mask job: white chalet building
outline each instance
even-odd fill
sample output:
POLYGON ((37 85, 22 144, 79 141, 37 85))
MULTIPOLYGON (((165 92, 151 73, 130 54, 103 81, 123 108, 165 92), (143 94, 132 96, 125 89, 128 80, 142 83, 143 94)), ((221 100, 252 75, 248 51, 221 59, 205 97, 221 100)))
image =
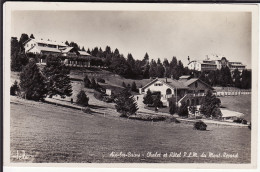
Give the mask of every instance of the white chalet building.
POLYGON ((31 38, 24 42, 25 53, 31 53, 36 54, 47 55, 45 56, 41 56, 39 60, 39 63, 45 65, 47 61, 46 57, 48 55, 56 55, 62 57, 62 61, 66 66, 79 67, 90 67, 90 63, 91 59, 97 59, 85 51, 79 51, 74 48, 67 45, 62 42, 51 41, 32 39, 31 38))
POLYGON ((190 78, 190 76, 183 76, 178 80, 177 80, 169 78, 157 78, 153 80, 147 84, 143 87, 139 89, 139 93, 145 95, 149 89, 152 93, 160 93, 161 95, 161 100, 165 106, 169 106, 169 103, 172 99, 180 105, 184 100, 188 105, 199 105, 201 102, 201 98, 206 95, 204 94, 209 90, 213 90, 213 88, 204 82, 197 78, 190 78))

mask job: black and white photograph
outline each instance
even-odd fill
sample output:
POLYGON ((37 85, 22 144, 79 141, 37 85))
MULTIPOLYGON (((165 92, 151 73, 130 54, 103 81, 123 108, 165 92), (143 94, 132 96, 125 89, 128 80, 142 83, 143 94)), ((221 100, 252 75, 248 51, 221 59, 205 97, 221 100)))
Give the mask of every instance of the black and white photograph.
POLYGON ((133 4, 71 3, 16 3, 7 3, 4 19, 4 103, 4 112, 5 143, 4 164, 22 165, 71 164, 133 164, 184 165, 217 165, 238 168, 256 168, 258 117, 257 107, 258 55, 258 16, 254 15, 259 11, 255 5, 208 5, 199 5, 181 6, 176 9, 177 4, 137 4, 135 8, 133 4))

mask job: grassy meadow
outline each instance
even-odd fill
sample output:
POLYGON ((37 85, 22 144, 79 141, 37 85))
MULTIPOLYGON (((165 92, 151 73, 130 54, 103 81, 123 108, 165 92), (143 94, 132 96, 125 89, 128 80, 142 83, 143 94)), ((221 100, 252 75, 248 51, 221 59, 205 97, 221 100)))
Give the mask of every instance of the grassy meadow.
POLYGON ((39 102, 34 102, 11 97, 11 131, 10 135, 11 147, 11 162, 52 162, 65 163, 63 162, 77 163, 134 162, 142 163, 143 162, 165 162, 188 163, 196 162, 201 163, 205 162, 214 163, 250 163, 250 157, 251 131, 246 128, 208 125, 207 131, 201 131, 193 130, 193 125, 181 123, 179 124, 163 122, 150 122, 131 120, 96 114, 90 115, 80 111, 39 102), (217 158, 201 157, 173 157, 165 158, 151 157, 147 156, 148 152, 156 153, 168 153, 175 152, 177 153, 192 152, 209 154, 209 152, 223 154, 224 152, 232 154, 238 153, 238 158, 229 158, 221 157, 217 158), (120 153, 121 152, 125 153, 140 154, 140 157, 114 157, 110 156, 112 152, 120 153), (31 157, 26 160, 20 160, 16 158, 16 154, 17 150, 23 150, 31 157))

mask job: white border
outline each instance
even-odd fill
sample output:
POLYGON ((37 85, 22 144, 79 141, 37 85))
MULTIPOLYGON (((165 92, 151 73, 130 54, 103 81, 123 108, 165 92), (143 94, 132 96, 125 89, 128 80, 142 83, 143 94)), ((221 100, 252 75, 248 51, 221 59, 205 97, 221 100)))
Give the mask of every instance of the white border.
MULTIPOLYGON (((43 170, 42 166, 51 167, 44 170, 53 171, 58 169, 63 171, 63 168, 54 168, 52 167, 88 167, 109 168, 113 168, 117 167, 122 168, 141 168, 143 167, 151 169, 140 169, 152 171, 156 168, 174 168, 175 170, 188 171, 187 169, 195 168, 212 169, 217 169, 221 168, 230 169, 247 169, 246 171, 253 171, 257 169, 248 170, 256 167, 256 157, 257 151, 259 156, 259 151, 255 148, 259 147, 259 134, 257 125, 259 121, 257 110, 258 101, 257 96, 252 96, 252 140, 251 150, 252 164, 196 164, 172 163, 140 164, 136 163, 132 164, 128 163, 120 164, 115 163, 105 164, 104 163, 98 164, 86 164, 72 163, 68 164, 52 163, 31 164, 25 163, 9 163, 10 147, 10 103, 10 97, 9 93, 10 83, 10 58, 10 42, 11 34, 10 36, 11 22, 11 12, 15 10, 40 10, 44 11, 49 10, 57 10, 62 11, 66 10, 73 11, 83 11, 87 10, 92 11, 164 11, 212 11, 225 12, 229 11, 236 12, 252 12, 252 83, 252 95, 258 95, 258 77, 259 37, 259 20, 258 5, 254 4, 241 5, 237 4, 156 4, 138 3, 140 4, 128 3, 66 3, 44 2, 7 2, 4 4, 3 29, 4 33, 3 36, 4 40, 3 43, 4 57, 3 61, 4 77, 4 102, 4 160, 4 165, 10 167, 5 167, 5 170, 9 171, 11 166, 11 171, 16 170, 21 171, 15 167, 27 166, 42 167, 37 169, 36 171, 43 170)), ((87 169, 76 168, 78 172, 87 169)), ((33 167, 25 170, 35 170, 33 167)), ((98 170, 91 168, 92 172, 98 170)), ((109 169, 115 171, 118 169, 109 169)), ((139 169, 134 169, 135 171, 139 171, 139 169)), ((202 172, 202 169, 198 170, 202 172)), ((72 170, 67 168, 66 168, 68 170, 72 170)))

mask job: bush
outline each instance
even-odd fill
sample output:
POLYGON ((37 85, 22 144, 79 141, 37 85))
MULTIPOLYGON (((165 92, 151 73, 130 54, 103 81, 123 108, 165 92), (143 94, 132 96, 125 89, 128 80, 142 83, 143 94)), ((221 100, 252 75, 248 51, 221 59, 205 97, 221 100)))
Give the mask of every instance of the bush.
POLYGON ((244 119, 238 118, 234 120, 233 121, 233 122, 238 123, 242 123, 242 120, 244 119))
POLYGON ((176 103, 174 102, 170 102, 170 106, 169 113, 172 115, 176 113, 177 111, 176 103))
POLYGON ((243 119, 242 122, 242 124, 247 124, 247 120, 243 119))
POLYGON ((83 108, 82 110, 84 113, 91 114, 92 111, 91 110, 89 107, 85 107, 87 108, 83 108))
POLYGON ((179 123, 181 122, 177 119, 173 117, 169 117, 169 119, 168 117, 166 121, 169 122, 179 123))
POLYGON ((18 82, 15 80, 14 84, 11 86, 10 91, 10 95, 17 95, 17 91, 19 91, 18 82))
POLYGON ((97 82, 104 83, 105 83, 105 80, 101 78, 97 78, 97 82))
POLYGON ((88 106, 88 103, 89 99, 83 90, 82 90, 78 93, 77 98, 77 99, 76 103, 83 106, 88 106))
POLYGON ((147 105, 152 105, 154 103, 153 100, 152 94, 150 90, 148 90, 147 93, 143 98, 143 103, 147 105))
POLYGON ((113 99, 112 98, 108 96, 104 96, 103 99, 104 102, 108 103, 112 103, 113 101, 113 99))
POLYGON ((84 82, 84 86, 87 88, 90 88, 91 87, 91 83, 87 75, 86 75, 83 81, 84 82))
POLYGON ((103 101, 103 99, 104 95, 102 93, 95 91, 94 93, 94 97, 99 100, 103 101))
POLYGON ((194 125, 194 129, 197 130, 206 130, 207 126, 203 121, 197 121, 199 122, 195 122, 194 125))
POLYGON ((180 107, 178 111, 178 115, 184 117, 188 117, 188 110, 187 106, 185 102, 183 102, 180 107))

